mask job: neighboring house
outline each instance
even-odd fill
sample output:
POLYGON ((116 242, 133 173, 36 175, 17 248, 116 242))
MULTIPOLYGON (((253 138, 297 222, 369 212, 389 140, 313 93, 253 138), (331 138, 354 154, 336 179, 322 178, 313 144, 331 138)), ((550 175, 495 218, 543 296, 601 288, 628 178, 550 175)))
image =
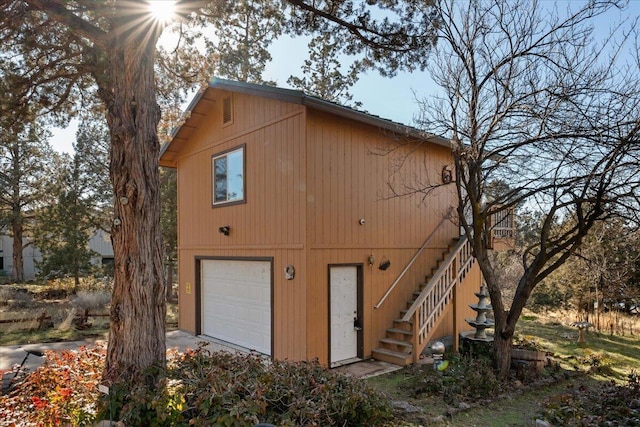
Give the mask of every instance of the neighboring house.
MULTIPOLYGON (((29 240, 23 237, 23 260, 24 276, 25 280, 31 280, 35 279, 37 270, 36 266, 37 262, 41 260, 41 254, 38 248, 32 245, 24 246, 29 240)), ((7 235, 0 234, 0 275, 4 276, 11 277, 13 265, 13 238, 7 235)))
POLYGON ((465 239, 459 239, 459 226, 446 216, 457 203, 454 185, 443 185, 425 196, 389 197, 390 184, 399 190, 417 180, 435 185, 450 181, 453 158, 448 140, 292 90, 216 79, 193 99, 184 120, 161 151, 161 165, 178 170, 179 328, 194 334, 209 336, 280 359, 297 360, 317 359, 330 367, 370 357, 402 364, 414 362, 431 339, 471 329, 463 320, 476 315, 467 305, 475 303, 482 278, 465 239))
MULTIPOLYGON (((99 254, 91 259, 92 265, 108 265, 113 264, 114 256, 109 234, 101 230, 97 230, 91 237, 89 243, 89 248, 99 254)), ((39 271, 37 265, 43 259, 39 249, 31 243, 23 249, 23 256, 24 274, 25 280, 34 280, 39 271)), ((13 240, 10 236, 4 235, 0 235, 0 274, 11 277, 13 265, 13 240)), ((25 238, 22 243, 27 244, 29 240, 25 238)))

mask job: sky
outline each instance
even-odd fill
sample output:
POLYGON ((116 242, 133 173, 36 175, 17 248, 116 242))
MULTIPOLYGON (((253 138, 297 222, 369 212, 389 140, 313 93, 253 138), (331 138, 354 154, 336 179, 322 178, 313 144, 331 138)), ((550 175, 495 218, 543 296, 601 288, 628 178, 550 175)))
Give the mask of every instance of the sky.
MULTIPOLYGON (((359 80, 350 91, 353 95, 353 100, 363 103, 360 109, 378 116, 408 125, 414 125, 414 119, 419 113, 416 97, 420 99, 426 98, 438 93, 439 89, 433 82, 427 72, 415 71, 411 73, 402 72, 391 78, 381 77, 375 70, 361 75, 359 80)), ((301 38, 295 39, 284 37, 275 41, 270 50, 273 60, 267 67, 263 76, 264 80, 274 80, 279 87, 290 87, 286 82, 291 74, 300 75, 303 62, 307 56, 306 40, 301 38)), ((624 18, 640 18, 640 0, 629 0, 629 7, 623 12, 612 12, 607 18, 602 20, 596 31, 604 37, 608 32, 612 24, 624 18)), ((71 122, 69 127, 65 129, 52 129, 53 135, 51 142, 56 151, 71 152, 77 126, 76 122, 71 122)), ((542 0, 542 4, 552 6, 557 3, 559 10, 571 4, 571 0, 558 1, 542 0)), ((190 103, 190 98, 185 103, 185 107, 190 103)))
MULTIPOLYGON (((427 96, 437 91, 426 72, 400 73, 392 78, 381 77, 377 72, 373 71, 362 75, 357 83, 350 91, 354 96, 354 101, 362 102, 360 109, 381 117, 409 125, 413 124, 413 118, 419 111, 415 100, 414 91, 422 96, 427 96)), ((267 67, 263 76, 264 80, 274 80, 279 87, 290 87, 286 82, 291 74, 300 75, 303 62, 307 56, 307 50, 306 41, 301 39, 292 39, 287 37, 276 41, 270 50, 273 60, 267 67), (292 57, 291 52, 298 53, 292 57)), ((71 152, 77 128, 77 124, 73 121, 67 129, 52 129, 53 135, 51 142, 56 151, 71 152)), ((186 107, 191 99, 184 103, 186 107)))

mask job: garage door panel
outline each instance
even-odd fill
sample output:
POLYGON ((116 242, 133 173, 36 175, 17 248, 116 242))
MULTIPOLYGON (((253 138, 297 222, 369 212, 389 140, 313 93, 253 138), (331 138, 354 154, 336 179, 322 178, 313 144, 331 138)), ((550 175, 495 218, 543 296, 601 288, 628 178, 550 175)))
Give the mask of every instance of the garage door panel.
POLYGON ((202 330, 203 334, 267 354, 271 354, 271 263, 267 261, 223 260, 203 260, 201 264, 202 284, 202 330))

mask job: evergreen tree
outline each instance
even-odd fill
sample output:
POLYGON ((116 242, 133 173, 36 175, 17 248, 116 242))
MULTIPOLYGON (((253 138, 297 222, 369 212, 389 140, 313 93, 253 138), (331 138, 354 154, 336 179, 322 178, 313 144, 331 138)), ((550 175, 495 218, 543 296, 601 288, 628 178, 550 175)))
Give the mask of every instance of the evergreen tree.
MULTIPOLYGON (((28 122, 3 120, 3 127, 0 133, 0 186, 3 190, 0 194, 0 229, 8 231, 13 240, 13 256, 12 277, 14 281, 20 282, 24 281, 24 269, 23 250, 31 243, 28 239, 31 235, 33 223, 34 213, 47 202, 51 193, 53 152, 47 140, 48 134, 36 120, 32 118, 28 122)), ((22 119, 27 120, 29 116, 23 116, 22 119)))
MULTIPOLYGON (((1 58, 9 60, 20 75, 11 89, 22 104, 33 103, 44 111, 64 115, 78 111, 83 96, 97 94, 105 109, 110 138, 110 175, 114 196, 111 233, 114 250, 114 287, 111 305, 111 325, 104 378, 109 383, 135 377, 149 366, 165 363, 165 284, 163 274, 160 217, 160 184, 158 162, 159 141, 157 129, 161 117, 156 78, 157 55, 156 46, 168 22, 153 15, 148 2, 113 2, 81 0, 62 2, 51 0, 0 0, 0 42, 1 58)), ((343 32, 343 48, 352 54, 365 53, 380 64, 378 70, 389 75, 399 69, 425 68, 429 51, 434 41, 434 21, 430 10, 431 2, 406 2, 354 3, 349 0, 312 3, 288 0, 287 31, 300 34, 331 26, 343 32)), ((181 0, 176 2, 176 18, 181 20, 178 26, 219 24, 220 29, 226 27, 224 10, 229 2, 196 2, 181 0)), ((263 2, 269 4, 280 6, 282 2, 263 2)))
POLYGON ((209 55, 217 58, 215 70, 216 75, 238 81, 257 83, 274 83, 264 81, 262 75, 267 64, 272 59, 268 49, 274 40, 283 32, 284 6, 277 2, 269 2, 250 0, 241 1, 228 2, 223 6, 216 5, 214 10, 205 10, 205 16, 212 18, 211 23, 216 37, 206 40, 206 49, 209 55), (219 19, 221 10, 226 19, 219 19))
POLYGON ((329 101, 349 106, 360 107, 361 102, 353 102, 353 95, 348 91, 358 80, 360 73, 370 66, 369 62, 365 60, 354 61, 345 74, 343 70, 342 62, 346 59, 339 57, 340 45, 334 38, 334 33, 326 32, 312 38, 308 44, 309 52, 309 58, 305 60, 302 69, 303 77, 290 76, 287 82, 293 86, 307 93, 329 101))
POLYGON ((97 254, 89 249, 88 243, 93 233, 104 224, 106 205, 111 199, 108 183, 105 144, 107 137, 106 130, 100 121, 84 121, 78 130, 73 155, 61 155, 57 164, 57 183, 54 194, 57 200, 42 209, 38 216, 35 237, 35 241, 42 254, 42 260, 38 265, 41 275, 45 277, 57 277, 72 276, 77 289, 81 277, 94 271, 90 260, 97 254))
POLYGON ((177 174, 175 169, 162 168, 160 172, 161 198, 162 202, 161 207, 161 224, 163 240, 163 260, 167 285, 166 294, 167 301, 173 300, 172 291, 172 287, 177 265, 177 174))

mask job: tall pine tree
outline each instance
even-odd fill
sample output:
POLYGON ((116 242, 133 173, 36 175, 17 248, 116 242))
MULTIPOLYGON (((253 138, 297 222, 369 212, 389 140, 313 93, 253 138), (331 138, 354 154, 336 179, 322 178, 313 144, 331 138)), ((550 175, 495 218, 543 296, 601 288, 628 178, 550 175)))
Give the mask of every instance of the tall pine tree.
POLYGON ((53 152, 47 140, 48 133, 42 128, 41 124, 32 117, 22 116, 23 121, 1 121, 4 125, 0 134, 0 186, 3 190, 0 194, 0 230, 6 231, 13 240, 12 279, 17 282, 21 282, 25 280, 23 251, 30 242, 32 231, 34 215, 39 208, 47 203, 51 193, 53 152))
POLYGON ((42 209, 38 216, 35 237, 35 241, 42 254, 42 261, 38 265, 41 274, 45 277, 58 277, 73 276, 76 290, 81 277, 92 272, 93 268, 91 260, 97 254, 89 249, 89 239, 96 230, 104 227, 107 205, 111 200, 111 193, 108 184, 105 143, 108 136, 105 128, 100 121, 85 121, 78 130, 73 156, 63 155, 59 157, 57 172, 58 179, 55 188, 55 201, 42 209))

